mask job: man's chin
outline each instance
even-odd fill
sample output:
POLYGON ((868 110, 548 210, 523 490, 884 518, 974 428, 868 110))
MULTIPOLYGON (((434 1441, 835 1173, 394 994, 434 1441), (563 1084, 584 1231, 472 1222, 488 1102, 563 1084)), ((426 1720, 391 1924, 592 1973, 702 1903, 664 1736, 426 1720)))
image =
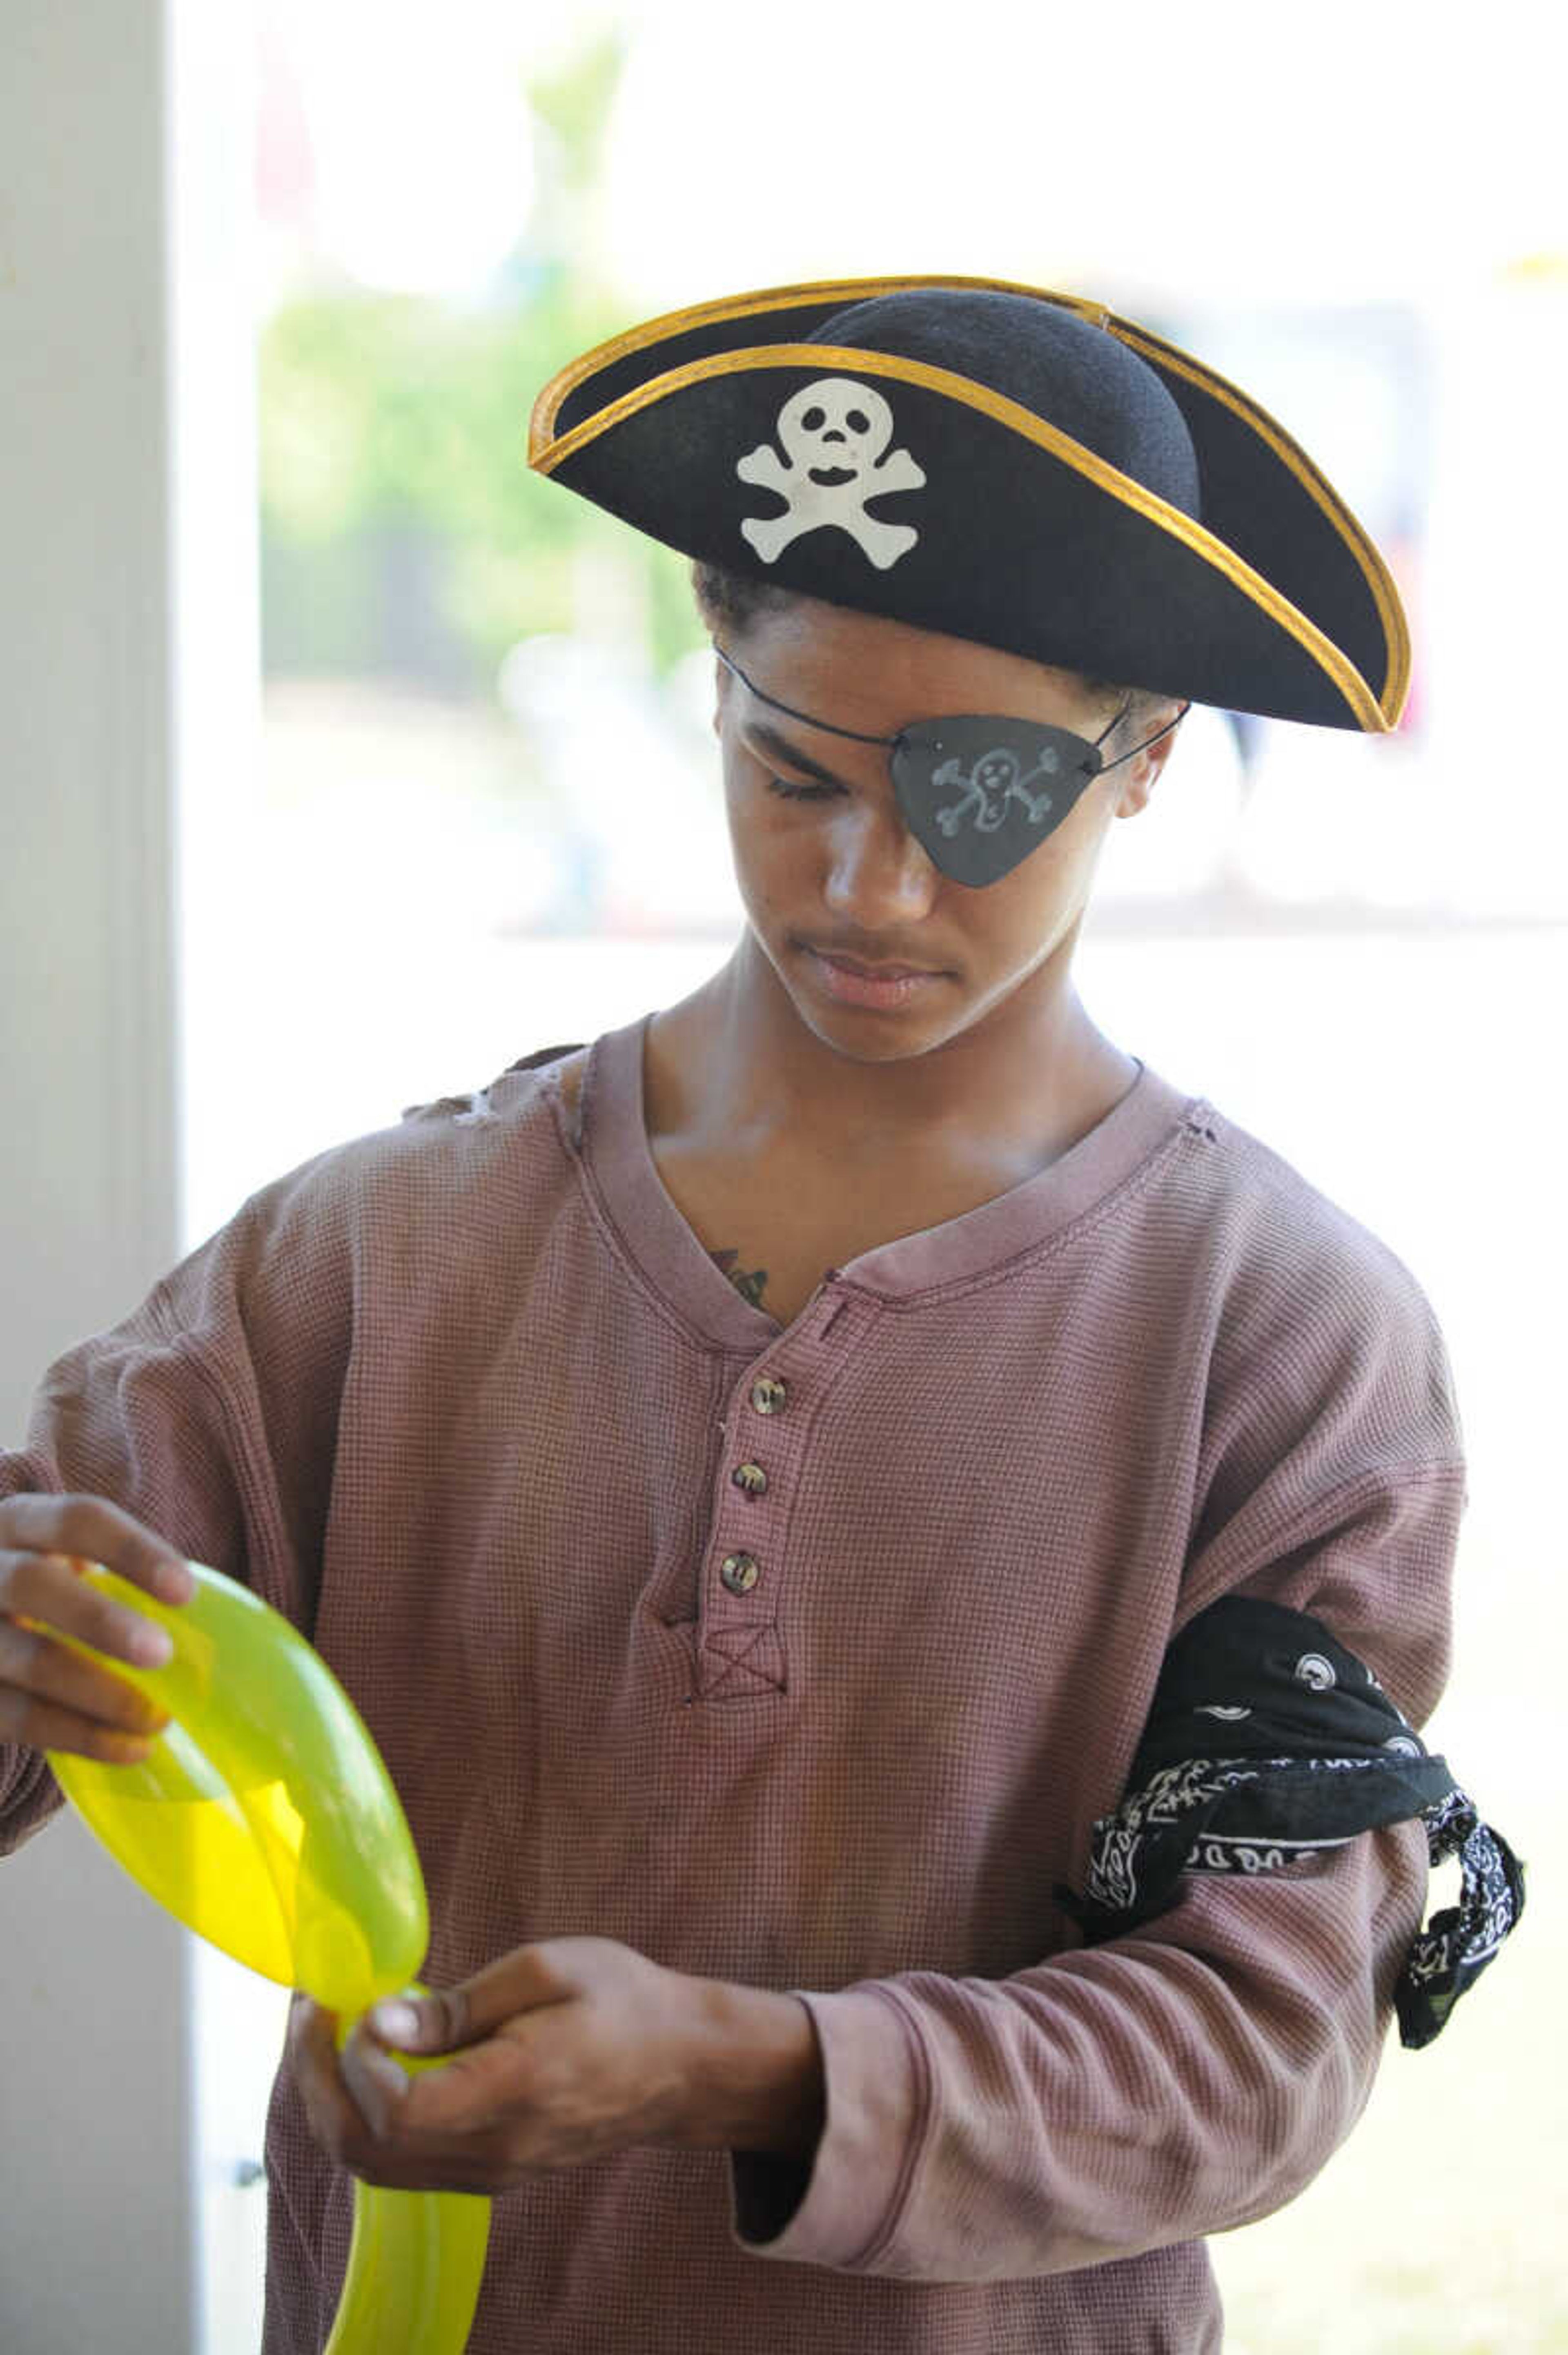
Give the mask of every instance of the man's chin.
POLYGON ((932 1021, 893 1020, 848 1008, 825 1008, 818 1004, 803 1002, 803 996, 792 991, 789 996, 797 1017, 813 1036, 842 1060, 871 1066, 888 1064, 917 1059, 943 1046, 953 1034, 954 1026, 932 1021))

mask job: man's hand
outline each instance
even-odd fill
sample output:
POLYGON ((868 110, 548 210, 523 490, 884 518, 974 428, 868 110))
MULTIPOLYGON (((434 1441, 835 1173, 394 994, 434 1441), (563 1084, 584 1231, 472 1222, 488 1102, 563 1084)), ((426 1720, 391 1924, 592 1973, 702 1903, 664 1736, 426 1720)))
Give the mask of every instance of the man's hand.
POLYGON ((87 1561, 101 1563, 167 1604, 189 1602, 195 1581, 176 1550, 112 1503, 91 1497, 28 1493, 0 1500, 0 1740, 76 1753, 105 1762, 135 1763, 168 1719, 123 1680, 53 1638, 69 1636, 111 1659, 146 1669, 165 1666, 173 1651, 166 1633, 92 1587, 80 1574, 87 1561))
POLYGON ((799 1998, 675 1973, 611 1939, 573 1935, 518 1947, 458 1987, 412 2001, 377 2004, 336 2052, 333 2015, 296 1996, 289 2029, 289 2055, 315 2136, 339 2162, 370 2181, 399 2188, 498 2193, 533 2171, 568 2167, 616 2149, 652 2145, 809 2152, 821 2127, 822 2069, 808 2010, 799 1998), (396 2049, 420 2058, 452 2052, 450 2062, 410 2077, 389 2054, 396 2049))

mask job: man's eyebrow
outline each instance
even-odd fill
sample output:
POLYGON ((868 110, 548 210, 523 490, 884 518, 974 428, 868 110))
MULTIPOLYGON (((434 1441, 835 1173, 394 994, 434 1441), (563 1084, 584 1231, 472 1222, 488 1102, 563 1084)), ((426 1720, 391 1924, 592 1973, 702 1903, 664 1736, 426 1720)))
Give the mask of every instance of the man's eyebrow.
POLYGON ((743 726, 743 733, 764 753, 786 762, 815 781, 844 787, 845 780, 794 745, 784 734, 764 720, 747 720, 743 726))

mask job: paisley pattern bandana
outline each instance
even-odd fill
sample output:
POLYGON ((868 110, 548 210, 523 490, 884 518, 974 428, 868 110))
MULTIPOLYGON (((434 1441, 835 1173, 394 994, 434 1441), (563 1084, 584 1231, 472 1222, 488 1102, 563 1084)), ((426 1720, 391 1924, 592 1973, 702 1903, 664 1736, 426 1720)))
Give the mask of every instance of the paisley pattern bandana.
POLYGON ((1092 1945, 1135 1929, 1174 1905, 1185 1873, 1267 1874, 1379 1828, 1420 1818, 1433 1865, 1456 1855, 1462 1878, 1459 1902, 1435 1914, 1407 1954, 1393 1997, 1403 2044, 1419 2049, 1438 2035, 1456 2003, 1493 1958, 1524 1910, 1524 1870, 1503 1838, 1480 1819, 1471 1801, 1382 1690, 1371 1670, 1312 1616, 1253 1598, 1226 1597, 1196 1617, 1169 1647, 1121 1806, 1095 1824, 1084 1895, 1059 1889, 1057 1897, 1092 1945))

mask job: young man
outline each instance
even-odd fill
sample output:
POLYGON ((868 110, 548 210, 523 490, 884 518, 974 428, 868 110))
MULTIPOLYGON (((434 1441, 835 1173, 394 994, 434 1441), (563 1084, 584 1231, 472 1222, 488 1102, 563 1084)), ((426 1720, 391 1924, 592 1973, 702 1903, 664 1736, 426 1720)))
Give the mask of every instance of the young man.
POLYGON ((1336 726, 1392 727, 1407 671, 1399 605, 1379 558, 1307 459, 1239 392, 1125 321, 1027 289, 912 280, 753 295, 655 323, 575 363, 540 397, 533 463, 690 555, 718 651, 716 722, 747 931, 731 960, 688 1001, 322 1157, 261 1193, 122 1327, 54 1369, 26 1451, 0 1461, 0 1820, 14 1843, 56 1803, 41 1748, 131 1755, 138 1722, 119 1688, 24 1621, 131 1657, 141 1637, 69 1571, 85 1555, 178 1597, 185 1555, 240 1575, 310 1634, 366 1714, 408 1811, 431 1890, 432 2000, 381 2009, 336 2058, 330 2019, 300 2002, 269 2131, 271 2355, 320 2346, 346 2256, 350 2175, 499 2193, 475 2350, 1093 2350, 1215 2349, 1221 2324, 1201 2236, 1269 2211, 1308 2180, 1360 2113, 1395 1995, 1409 2041, 1432 2035, 1518 1906, 1517 1875, 1413 1732, 1440 1690, 1463 1467, 1441 1340, 1407 1272, 1267 1150, 1099 1033, 1072 989, 1072 957, 1105 832, 1156 789, 1189 698, 1336 726), (1465 1840, 1466 1906, 1418 1940, 1428 1850, 1465 1840), (410 2086, 387 2047, 457 2056, 410 2086))

